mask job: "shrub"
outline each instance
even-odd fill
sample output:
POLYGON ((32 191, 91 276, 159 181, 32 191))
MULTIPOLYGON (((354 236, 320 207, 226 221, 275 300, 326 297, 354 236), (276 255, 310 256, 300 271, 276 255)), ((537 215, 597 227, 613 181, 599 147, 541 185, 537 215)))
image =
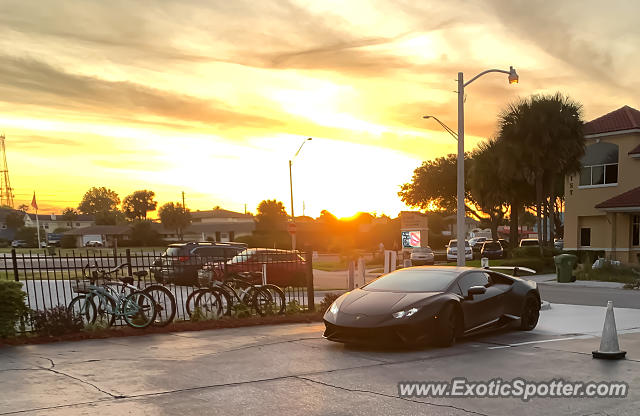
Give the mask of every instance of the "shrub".
POLYGON ((6 337, 15 335, 16 324, 27 315, 28 309, 25 303, 26 294, 22 289, 22 285, 20 282, 8 281, 0 281, 0 337, 6 337))
POLYGON ((506 259, 499 264, 505 266, 518 266, 530 268, 534 270, 538 273, 550 273, 555 272, 555 265, 553 257, 525 257, 521 258, 506 259))
POLYGON ((237 318, 241 318, 250 317, 251 315, 251 310, 249 306, 242 302, 240 302, 232 305, 231 310, 231 315, 237 318))
POLYGON ((336 293, 326 293, 324 297, 320 303, 318 307, 319 311, 323 313, 327 311, 333 302, 338 299, 341 295, 336 293))
POLYGON ((59 336, 68 333, 79 332, 83 327, 83 323, 81 317, 70 313, 65 306, 58 306, 41 312, 32 310, 30 314, 34 329, 38 334, 52 336, 59 336))
MULTIPOLYGON (((513 258, 519 258, 523 257, 525 258, 540 257, 540 248, 537 246, 526 246, 516 248, 511 251, 513 258)), ((542 257, 552 257, 562 253, 562 251, 554 248, 548 247, 543 247, 542 257)))
POLYGON ((634 285, 640 277, 640 271, 637 270, 637 265, 635 268, 632 266, 623 264, 616 266, 607 261, 601 266, 603 267, 593 269, 589 263, 585 263, 584 266, 585 274, 578 277, 581 280, 592 280, 605 281, 620 282, 634 285))
POLYGON ((301 313, 303 310, 302 306, 301 306, 297 300, 292 300, 287 303, 285 312, 287 315, 291 315, 301 313))
POLYGON ((71 235, 63 235, 61 238, 60 243, 60 247, 63 248, 76 248, 76 240, 75 236, 71 235))

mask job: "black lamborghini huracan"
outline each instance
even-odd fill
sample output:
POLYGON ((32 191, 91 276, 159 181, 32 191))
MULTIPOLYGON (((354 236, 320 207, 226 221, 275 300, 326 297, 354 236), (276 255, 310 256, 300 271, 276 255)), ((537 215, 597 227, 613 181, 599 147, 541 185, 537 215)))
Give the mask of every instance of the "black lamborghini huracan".
POLYGON ((435 267, 423 266, 405 268, 387 274, 360 288, 344 294, 333 303, 324 315, 325 330, 324 335, 328 340, 351 344, 373 343, 402 344, 419 344, 432 343, 439 346, 448 346, 454 344, 456 338, 486 329, 517 323, 522 330, 531 330, 537 325, 541 303, 540 295, 535 282, 522 279, 487 269, 459 267, 435 267))

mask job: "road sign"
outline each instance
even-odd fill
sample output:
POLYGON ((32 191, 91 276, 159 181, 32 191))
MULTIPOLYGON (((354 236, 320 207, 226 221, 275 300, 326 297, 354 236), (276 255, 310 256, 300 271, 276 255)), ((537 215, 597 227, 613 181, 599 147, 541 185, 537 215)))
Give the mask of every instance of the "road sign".
POLYGON ((291 234, 295 234, 296 232, 296 224, 293 222, 289 222, 287 225, 287 231, 291 234))

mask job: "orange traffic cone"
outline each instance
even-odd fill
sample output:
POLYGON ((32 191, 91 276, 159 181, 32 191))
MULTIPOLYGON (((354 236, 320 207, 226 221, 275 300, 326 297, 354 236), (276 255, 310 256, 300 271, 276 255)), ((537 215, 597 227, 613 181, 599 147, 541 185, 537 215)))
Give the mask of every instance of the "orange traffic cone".
POLYGON ((608 301, 605 319, 602 334, 600 347, 598 351, 592 351, 593 358, 606 359, 610 359, 612 360, 625 358, 626 352, 620 350, 618 340, 612 301, 608 301))

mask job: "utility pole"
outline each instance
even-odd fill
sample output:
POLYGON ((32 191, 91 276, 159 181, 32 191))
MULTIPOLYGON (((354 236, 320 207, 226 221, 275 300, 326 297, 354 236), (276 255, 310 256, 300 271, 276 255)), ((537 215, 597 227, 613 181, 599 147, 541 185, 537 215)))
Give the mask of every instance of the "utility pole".
POLYGON ((183 211, 186 212, 185 201, 185 193, 186 192, 182 191, 182 203, 183 211))
POLYGON ((2 158, 0 161, 3 165, 0 165, 0 204, 8 206, 13 208, 14 204, 13 197, 13 189, 10 184, 9 173, 6 156, 5 143, 5 137, 2 133, 0 136, 0 150, 2 158))

